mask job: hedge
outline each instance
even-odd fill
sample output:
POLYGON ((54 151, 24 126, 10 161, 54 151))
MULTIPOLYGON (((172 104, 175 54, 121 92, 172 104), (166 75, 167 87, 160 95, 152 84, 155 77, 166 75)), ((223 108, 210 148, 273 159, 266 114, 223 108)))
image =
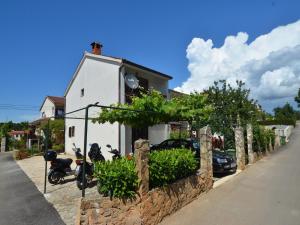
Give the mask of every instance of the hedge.
POLYGON ((120 158, 122 159, 112 160, 114 161, 96 162, 95 167, 94 174, 98 181, 98 189, 99 193, 108 196, 108 195, 119 198, 131 198, 135 196, 137 188, 139 183, 137 174, 135 170, 135 164, 134 160, 129 160, 126 158, 120 158))
POLYGON ((259 121, 259 124, 262 125, 290 125, 295 127, 296 123, 296 120, 292 119, 283 119, 285 120, 281 119, 282 120, 276 119, 278 120, 269 120, 259 121))
MULTIPOLYGON (((138 177, 135 168, 135 163, 134 158, 130 160, 124 157, 113 161, 97 162, 95 164, 94 176, 97 178, 98 184, 98 192, 106 196, 110 196, 120 198, 133 198, 137 191, 139 183, 138 177)), ((161 150, 150 153, 149 162, 150 188, 159 187, 163 186, 190 175, 194 174, 197 168, 198 163, 193 152, 188 149, 173 149, 171 150, 161 150)))
POLYGON ((149 162, 150 187, 151 188, 160 187, 168 184, 173 182, 177 180, 188 176, 194 174, 197 168, 198 163, 193 152, 188 149, 173 149, 169 150, 164 150, 152 152, 150 155, 149 162))

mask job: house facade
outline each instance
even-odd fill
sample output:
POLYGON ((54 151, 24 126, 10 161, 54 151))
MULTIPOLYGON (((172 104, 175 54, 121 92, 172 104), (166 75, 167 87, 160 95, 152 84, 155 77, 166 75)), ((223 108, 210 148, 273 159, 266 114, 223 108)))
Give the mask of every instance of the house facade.
POLYGON ((49 118, 54 119, 54 117, 58 117, 57 118, 64 116, 65 101, 64 97, 50 96, 46 96, 40 108, 40 118, 42 119, 49 118))
POLYGON ((15 131, 17 130, 13 130, 8 133, 11 138, 17 141, 19 141, 23 139, 27 140, 28 139, 28 135, 30 134, 29 130, 23 130, 15 131))
MULTIPOLYGON (((128 75, 134 76, 138 81, 139 85, 146 89, 152 88, 159 91, 168 98, 168 82, 172 77, 145 67, 124 59, 105 56, 101 54, 102 46, 98 43, 93 43, 92 53, 85 52, 65 93, 66 105, 65 109, 67 113, 97 102, 101 105, 108 106, 112 104, 129 102, 135 91, 126 81, 128 75)), ((136 129, 116 123, 95 124, 90 121, 88 123, 88 131, 87 144, 98 143, 102 148, 102 153, 106 159, 110 159, 111 155, 105 146, 109 144, 114 148, 118 148, 123 156, 132 152, 134 141, 140 138, 148 138, 151 144, 156 144, 167 138, 169 133, 169 126, 164 124, 154 126, 142 129, 136 129)), ((70 114, 69 117, 74 117, 79 119, 65 118, 65 125, 66 129, 65 136, 65 151, 72 154, 73 143, 82 149, 84 144, 84 119, 85 112, 84 110, 70 114)), ((98 116, 101 111, 99 108, 90 108, 89 113, 89 118, 94 118, 98 116)))

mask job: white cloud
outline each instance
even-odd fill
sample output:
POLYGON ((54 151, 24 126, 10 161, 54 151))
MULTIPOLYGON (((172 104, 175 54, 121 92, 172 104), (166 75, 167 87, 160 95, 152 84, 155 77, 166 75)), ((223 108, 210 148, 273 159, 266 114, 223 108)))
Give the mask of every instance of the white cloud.
POLYGON ((183 83, 181 87, 177 87, 176 90, 188 93, 194 90, 201 91, 213 84, 215 80, 225 79, 233 85, 237 79, 245 81, 252 92, 253 96, 265 104, 280 103, 280 99, 283 101, 291 100, 295 96, 300 85, 300 21, 283 26, 277 27, 267 34, 259 36, 252 43, 247 43, 248 39, 248 33, 240 32, 235 36, 226 36, 223 46, 216 48, 213 45, 213 41, 209 39, 206 41, 200 38, 194 38, 187 48, 188 69, 190 72, 190 77, 183 83))

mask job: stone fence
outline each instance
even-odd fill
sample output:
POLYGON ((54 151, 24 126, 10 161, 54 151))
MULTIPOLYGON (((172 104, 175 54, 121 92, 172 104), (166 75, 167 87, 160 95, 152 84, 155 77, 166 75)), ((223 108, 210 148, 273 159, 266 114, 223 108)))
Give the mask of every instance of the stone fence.
POLYGON ((163 218, 173 213, 198 197, 202 193, 206 192, 212 188, 213 184, 212 155, 211 132, 209 127, 205 127, 199 130, 199 140, 201 144, 201 165, 196 174, 177 181, 164 187, 149 190, 149 171, 148 167, 149 147, 149 142, 145 140, 139 140, 135 142, 135 152, 136 168, 140 183, 139 189, 135 199, 128 200, 124 200, 99 196, 94 199, 81 199, 78 208, 78 212, 76 220, 76 225, 102 225, 106 224, 147 225, 155 225, 162 221, 163 218))
MULTIPOLYGON (((76 221, 76 225, 102 225, 106 224, 131 225, 155 225, 162 221, 163 218, 175 212, 195 199, 202 193, 209 191, 213 186, 212 149, 212 137, 210 127, 205 127, 199 130, 199 140, 201 148, 200 155, 200 168, 196 174, 180 180, 166 186, 149 190, 149 170, 148 165, 150 148, 148 140, 139 140, 135 142, 135 154, 136 170, 140 181, 140 185, 135 198, 130 200, 124 200, 99 196, 92 199, 80 199, 76 221)), ((244 130, 240 126, 235 129, 235 137, 237 165, 239 170, 244 170, 246 165, 246 154, 245 149, 244 130)), ((251 165, 262 156, 256 154, 253 150, 253 130, 251 125, 247 125, 247 140, 248 160, 251 165)), ((279 135, 275 137, 275 149, 279 148, 280 142, 278 142, 279 135)), ((264 146, 272 152, 274 149, 270 140, 269 146, 264 146)))
MULTIPOLYGON (((239 127, 235 128, 235 141, 236 149, 237 169, 242 170, 244 170, 246 165, 246 153, 244 141, 244 130, 242 127, 239 127)), ((249 164, 253 164, 254 163, 259 159, 263 157, 263 156, 256 153, 253 148, 253 129, 251 124, 249 124, 248 123, 246 133, 247 131, 247 146, 248 160, 249 164)), ((273 147, 272 142, 270 138, 268 145, 267 143, 267 146, 264 146, 266 150, 266 154, 268 154, 273 151, 278 149, 280 146, 280 137, 275 131, 275 144, 273 147)))

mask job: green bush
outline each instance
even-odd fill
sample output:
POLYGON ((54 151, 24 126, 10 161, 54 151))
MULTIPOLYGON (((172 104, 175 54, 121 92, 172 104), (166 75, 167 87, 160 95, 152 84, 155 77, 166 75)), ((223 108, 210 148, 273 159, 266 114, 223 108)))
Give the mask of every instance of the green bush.
POLYGON ((152 152, 150 155, 149 162, 150 184, 150 188, 158 187, 166 185, 175 181, 193 174, 196 171, 198 163, 193 152, 188 149, 172 149, 170 150, 164 150, 152 152))
POLYGON ((64 144, 56 144, 58 145, 53 145, 52 148, 53 150, 58 151, 63 151, 64 149, 64 144))
POLYGON ((268 150, 264 148, 268 148, 270 140, 271 139, 272 146, 276 145, 275 144, 275 134, 273 130, 267 129, 261 126, 254 126, 253 132, 254 138, 253 143, 253 147, 254 151, 264 151, 268 150))
POLYGON ((291 119, 288 118, 284 119, 279 119, 269 120, 259 121, 259 124, 262 125, 290 125, 295 127, 296 125, 296 121, 295 119, 291 119))
POLYGON ((95 165, 95 169, 94 174, 98 181, 98 192, 105 195, 109 195, 113 197, 122 198, 130 198, 134 197, 138 187, 139 182, 137 174, 135 170, 135 164, 134 160, 129 160, 125 158, 121 158, 113 161, 97 162, 95 165))
POLYGON ((175 131, 171 131, 170 136, 171 139, 178 139, 182 138, 185 139, 190 137, 190 135, 188 131, 186 130, 178 131, 180 130, 173 130, 175 131))

